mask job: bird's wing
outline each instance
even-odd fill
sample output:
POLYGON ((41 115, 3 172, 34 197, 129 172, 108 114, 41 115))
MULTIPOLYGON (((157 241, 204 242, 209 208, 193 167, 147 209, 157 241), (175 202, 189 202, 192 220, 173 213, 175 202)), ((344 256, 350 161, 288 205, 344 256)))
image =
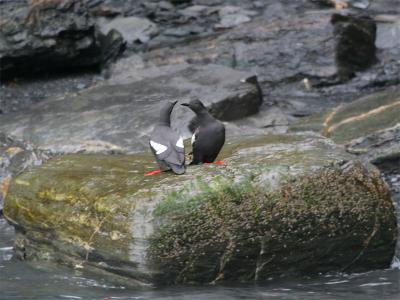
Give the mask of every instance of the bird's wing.
POLYGON ((175 146, 179 148, 184 149, 184 146, 183 139, 180 135, 179 137, 175 145, 175 146))
POLYGON ((183 165, 185 160, 184 155, 184 148, 183 139, 174 131, 168 127, 158 127, 153 133, 150 138, 150 146, 153 152, 157 159, 167 164, 183 165))
POLYGON ((154 141, 150 140, 150 145, 154 151, 156 155, 159 155, 165 152, 168 148, 168 146, 158 143, 154 141))
POLYGON ((196 132, 194 133, 193 134, 191 138, 191 144, 193 145, 196 140, 196 132))

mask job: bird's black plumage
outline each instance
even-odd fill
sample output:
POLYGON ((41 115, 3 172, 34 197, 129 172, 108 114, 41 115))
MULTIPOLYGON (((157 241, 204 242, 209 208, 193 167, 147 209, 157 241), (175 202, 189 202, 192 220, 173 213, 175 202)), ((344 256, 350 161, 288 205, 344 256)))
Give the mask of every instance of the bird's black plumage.
POLYGON ((179 136, 178 133, 171 129, 170 124, 170 115, 177 101, 172 102, 167 102, 160 111, 160 116, 159 120, 150 136, 150 142, 149 140, 150 147, 161 170, 162 171, 172 170, 175 174, 181 174, 185 173, 185 155, 183 141, 182 137, 179 136))
POLYGON ((209 163, 214 162, 225 142, 225 126, 211 115, 201 101, 197 99, 193 99, 188 103, 181 104, 188 107, 197 115, 198 125, 192 137, 193 159, 191 164, 209 163))

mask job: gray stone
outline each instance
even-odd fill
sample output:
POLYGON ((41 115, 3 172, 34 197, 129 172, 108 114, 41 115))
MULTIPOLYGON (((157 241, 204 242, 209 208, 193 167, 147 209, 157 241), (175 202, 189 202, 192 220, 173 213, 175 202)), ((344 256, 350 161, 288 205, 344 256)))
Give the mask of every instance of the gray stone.
POLYGON ((159 32, 157 25, 149 20, 144 18, 132 17, 118 17, 110 21, 110 20, 105 18, 101 18, 96 21, 100 29, 103 34, 107 34, 111 29, 114 29, 121 33, 125 41, 131 44, 138 41, 142 43, 146 43, 159 32))
POLYGON ((362 137, 352 140, 346 144, 346 150, 349 152, 360 156, 374 164, 380 166, 384 169, 394 171, 392 170, 400 171, 400 118, 399 121, 394 127, 384 129, 362 137))
MULTIPOLYGON (((178 46, 166 46, 146 52, 142 55, 144 65, 168 65, 185 62, 196 64, 216 63, 256 74, 265 99, 266 110, 273 105, 283 109, 290 119, 294 119, 332 108, 343 102, 348 102, 388 86, 397 85, 400 81, 400 47, 385 48, 376 52, 377 62, 363 71, 358 67, 353 68, 353 78, 344 85, 341 65, 336 63, 336 43, 333 25, 330 23, 332 10, 314 10, 304 13, 301 8, 274 2, 266 7, 263 18, 255 18, 251 21, 240 25, 218 35, 188 42, 178 46)), ((357 58, 359 46, 355 42, 353 54, 348 59, 357 58)), ((361 31, 364 23, 360 21, 356 28, 361 31)), ((376 34, 379 40, 384 31, 380 31, 376 34)), ((349 44, 357 40, 349 37, 349 44)), ((376 21, 380 24, 385 21, 376 21)))
POLYGON ((100 41, 101 36, 95 29, 94 23, 88 12, 85 2, 76 0, 62 0, 58 1, 40 1, 32 2, 30 6, 19 7, 9 15, 5 15, 0 25, 0 74, 2 78, 26 75, 40 71, 68 70, 73 68, 92 67, 101 67, 106 61, 102 53, 113 51, 112 57, 119 55, 122 50, 123 44, 117 40, 112 41, 116 43, 105 43, 110 48, 106 49, 104 44, 100 41))
POLYGON ((240 14, 229 14, 221 17, 220 23, 216 24, 215 27, 216 28, 229 28, 234 27, 243 23, 249 22, 251 20, 248 16, 240 14))
POLYGON ((395 48, 400 48, 400 17, 397 17, 397 20, 390 21, 388 22, 384 22, 378 23, 377 32, 377 38, 376 45, 377 47, 382 49, 395 48))
POLYGON ((241 24, 244 23, 251 21, 250 15, 251 16, 255 16, 257 13, 253 11, 243 9, 243 8, 236 6, 225 6, 221 8, 220 8, 218 12, 218 13, 220 17, 220 23, 216 24, 214 28, 231 28, 241 24))
POLYGON ((179 10, 179 13, 187 17, 198 17, 205 16, 209 14, 218 11, 214 8, 212 8, 208 6, 202 5, 193 5, 181 10, 179 10))

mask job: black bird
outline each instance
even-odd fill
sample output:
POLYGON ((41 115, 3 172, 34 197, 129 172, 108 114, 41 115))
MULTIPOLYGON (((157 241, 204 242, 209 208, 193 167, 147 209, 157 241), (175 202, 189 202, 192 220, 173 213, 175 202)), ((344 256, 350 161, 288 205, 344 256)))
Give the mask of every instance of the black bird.
POLYGON ((163 107, 160 112, 160 118, 151 135, 149 143, 152 151, 159 166, 161 171, 173 170, 172 171, 177 174, 181 174, 185 173, 185 156, 183 140, 178 134, 178 133, 171 129, 170 124, 170 115, 177 101, 170 102, 168 101, 163 107))
POLYGON ((193 99, 188 103, 182 103, 181 105, 189 107, 197 116, 198 122, 198 126, 194 132, 192 139, 193 159, 191 164, 212 163, 217 157, 225 141, 225 126, 211 115, 201 101, 197 99, 193 99))

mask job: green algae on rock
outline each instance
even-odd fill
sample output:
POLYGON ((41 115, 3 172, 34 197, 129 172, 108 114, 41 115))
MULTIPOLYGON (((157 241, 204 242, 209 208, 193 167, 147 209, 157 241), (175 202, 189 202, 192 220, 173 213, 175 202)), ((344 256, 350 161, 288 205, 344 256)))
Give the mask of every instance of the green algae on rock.
MULTIPOLYGON (((212 187, 205 185, 206 189, 195 196, 174 198, 175 203, 165 210, 165 201, 159 204, 156 216, 170 219, 153 235, 149 253, 153 262, 163 270, 160 274, 159 281, 172 283, 211 282, 222 280, 238 280, 242 281, 265 280, 273 274, 308 272, 312 273, 336 270, 363 270, 382 266, 382 249, 394 241, 395 226, 389 194, 383 182, 376 176, 372 176, 359 164, 346 171, 339 166, 325 167, 315 174, 291 177, 283 181, 277 190, 269 191, 258 186, 250 179, 238 183, 217 181, 212 187), (357 250, 358 254, 348 255, 349 246, 357 250), (392 228, 390 232, 381 231, 381 227, 392 228), (386 198, 385 203, 381 203, 382 197, 386 198)), ((392 254, 388 253, 384 260, 390 261, 392 254)))
POLYGON ((111 279, 138 284, 206 283, 226 280, 237 281, 261 281, 273 275, 342 270, 365 270, 389 266, 393 254, 396 234, 396 221, 389 193, 377 170, 370 165, 363 165, 326 138, 307 135, 239 137, 228 140, 221 156, 226 163, 221 166, 212 165, 190 166, 185 175, 177 176, 167 173, 146 177, 142 175, 155 167, 150 155, 142 154, 126 156, 85 155, 79 154, 57 157, 16 177, 11 184, 5 204, 5 216, 16 226, 17 235, 15 245, 17 256, 27 259, 48 259, 106 275, 111 279))

